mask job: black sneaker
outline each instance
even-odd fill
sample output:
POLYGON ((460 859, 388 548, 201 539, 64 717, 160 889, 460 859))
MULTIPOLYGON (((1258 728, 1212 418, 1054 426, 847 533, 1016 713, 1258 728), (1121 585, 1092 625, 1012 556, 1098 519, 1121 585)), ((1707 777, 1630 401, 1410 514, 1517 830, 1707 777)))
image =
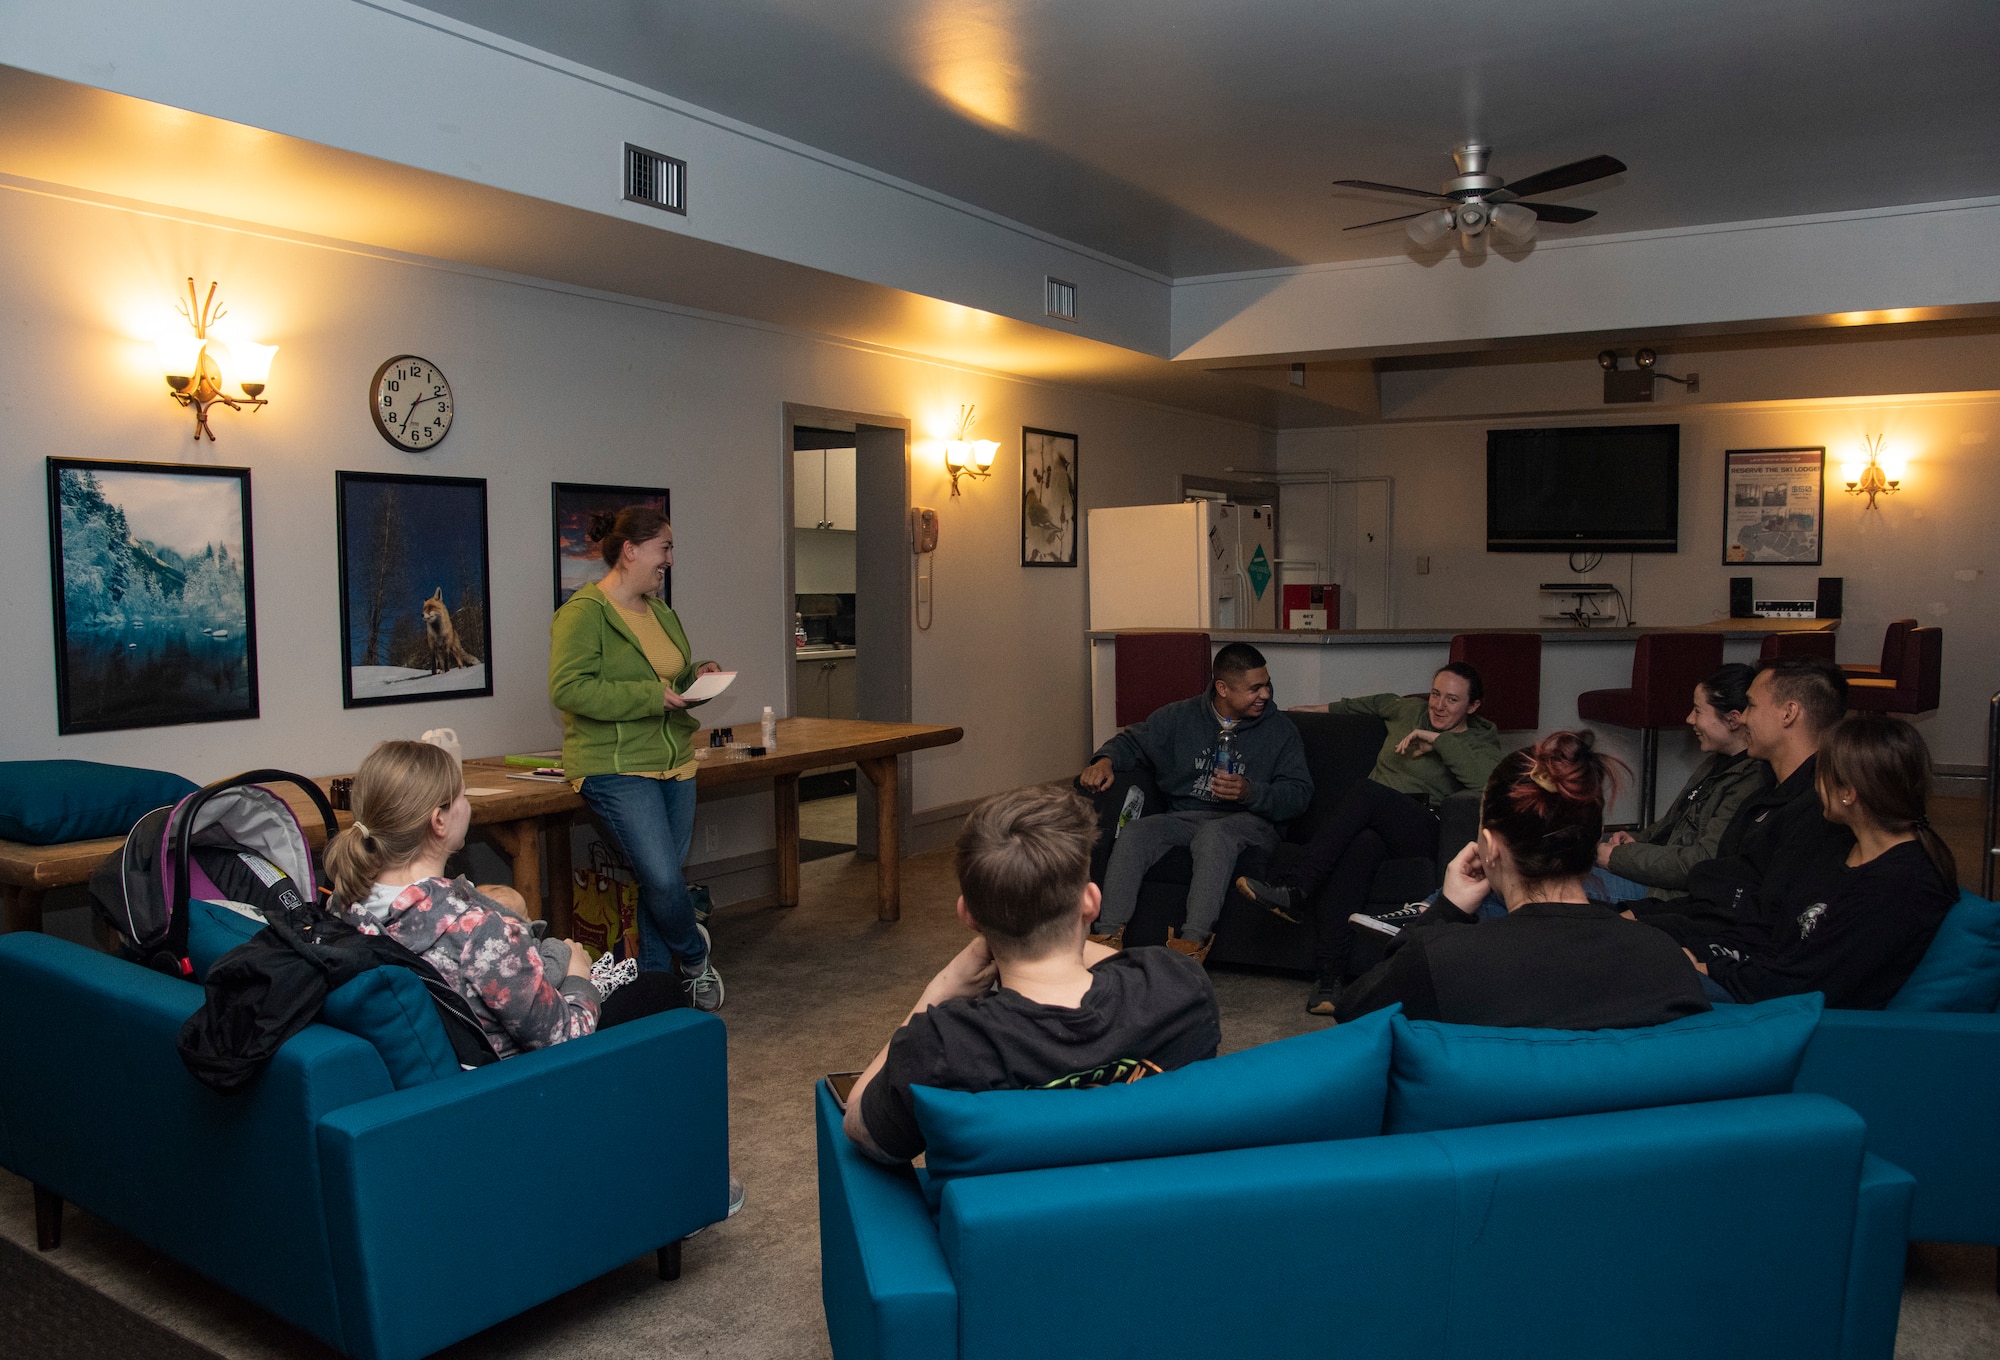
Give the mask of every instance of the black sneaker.
POLYGON ((1301 894, 1294 888, 1286 885, 1269 883, 1247 877, 1237 877, 1234 885, 1237 891, 1251 901, 1270 910, 1284 920, 1296 924, 1303 922, 1301 894))
POLYGON ((1344 990, 1342 982, 1321 980, 1314 985, 1309 994, 1306 1007, 1307 1012, 1316 1016, 1333 1017, 1344 990))
POLYGON ((1414 921, 1426 911, 1429 904, 1417 901, 1396 909, 1378 914, 1359 912, 1351 914, 1348 919, 1356 926, 1374 931, 1393 938, 1401 933, 1402 929, 1414 921))

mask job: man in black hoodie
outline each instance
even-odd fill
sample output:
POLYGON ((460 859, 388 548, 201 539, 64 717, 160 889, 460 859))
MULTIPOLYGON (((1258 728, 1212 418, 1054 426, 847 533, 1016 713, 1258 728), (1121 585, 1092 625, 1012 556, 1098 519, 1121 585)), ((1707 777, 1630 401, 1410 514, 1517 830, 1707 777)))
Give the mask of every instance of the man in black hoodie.
POLYGON ((1277 825, 1301 815, 1311 798, 1312 786, 1299 733, 1288 717, 1271 707, 1272 689, 1264 657, 1254 647, 1236 642, 1217 652, 1208 692, 1165 706, 1106 742, 1079 777, 1080 786, 1091 793, 1110 787, 1116 771, 1149 768, 1168 807, 1128 823, 1119 835, 1106 870, 1102 909, 1091 939, 1116 948, 1133 913, 1145 873, 1172 848, 1187 845, 1195 862, 1184 925, 1168 938, 1169 947, 1203 961, 1240 853, 1251 845, 1274 846, 1281 836, 1277 825))
POLYGON ((1777 785, 1745 800, 1722 835, 1717 858, 1692 866, 1686 897, 1631 903, 1635 918, 1664 929, 1687 948, 1732 938, 1761 941, 1776 920, 1791 921, 1804 906, 1823 898, 1825 881, 1842 868, 1853 838, 1847 830, 1824 820, 1815 784, 1819 741, 1846 714, 1847 680, 1832 662, 1814 657, 1780 657, 1765 661, 1752 681, 1743 720, 1749 732, 1748 755, 1770 763, 1777 785))

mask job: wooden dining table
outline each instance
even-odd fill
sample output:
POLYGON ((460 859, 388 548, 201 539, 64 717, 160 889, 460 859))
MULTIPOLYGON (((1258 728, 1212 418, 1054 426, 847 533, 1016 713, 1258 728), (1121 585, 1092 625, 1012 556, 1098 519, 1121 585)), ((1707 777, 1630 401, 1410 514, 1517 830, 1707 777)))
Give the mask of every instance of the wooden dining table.
MULTIPOLYGON (((709 747, 709 728, 696 733, 697 791, 769 779, 773 786, 778 904, 791 908, 800 902, 799 778, 803 773, 853 763, 874 786, 877 835, 877 918, 892 922, 900 918, 900 781, 897 758, 905 753, 956 743, 964 734, 960 727, 838 719, 794 718, 778 720, 776 750, 750 756, 759 729, 749 724, 735 730, 733 747, 709 747)), ((505 756, 466 761, 467 790, 472 796, 473 826, 482 827, 512 861, 514 885, 527 901, 531 917, 546 915, 556 933, 568 932, 572 889, 569 823, 585 805, 566 780, 539 780, 508 764, 505 756), (549 892, 546 904, 529 886, 540 884, 542 846, 547 846, 549 892)))
MULTIPOLYGON (((709 748, 707 728, 695 736, 701 763, 695 780, 698 791, 767 779, 772 782, 777 853, 777 899, 782 906, 796 906, 800 899, 799 777, 804 772, 855 763, 875 788, 877 817, 877 891, 879 920, 894 921, 900 917, 900 797, 897 758, 906 753, 955 743, 964 736, 960 727, 834 719, 795 718, 779 720, 776 750, 753 757, 742 752, 759 730, 750 724, 738 729, 737 748, 709 748)), ((510 861, 512 885, 522 894, 530 918, 547 917, 556 933, 568 933, 572 886, 569 826, 585 804, 566 780, 512 777, 525 772, 498 756, 466 760, 464 767, 473 830, 510 861), (545 865, 550 889, 545 896, 541 887, 545 865)), ((53 888, 83 883, 103 860, 123 845, 123 836, 38 846, 0 840, 0 922, 6 930, 40 929, 44 897, 53 888)), ((324 842, 323 820, 305 793, 282 784, 273 786, 293 808, 316 849, 324 842)), ((339 828, 352 821, 350 811, 336 811, 339 828)), ((333 775, 314 781, 330 791, 333 775)))

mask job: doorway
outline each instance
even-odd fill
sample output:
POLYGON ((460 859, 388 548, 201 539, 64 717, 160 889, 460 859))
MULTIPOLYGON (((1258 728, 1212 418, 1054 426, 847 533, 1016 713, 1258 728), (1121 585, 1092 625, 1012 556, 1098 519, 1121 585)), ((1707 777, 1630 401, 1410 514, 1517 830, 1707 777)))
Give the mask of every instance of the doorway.
MULTIPOLYGON (((911 558, 904 548, 907 503, 907 426, 899 419, 884 424, 882 417, 786 405, 787 515, 784 645, 792 654, 787 710, 790 717, 908 721, 910 709, 909 575, 911 558)), ((851 764, 807 772, 800 780, 802 861, 855 851, 868 858, 876 851, 875 789, 851 764)), ((907 827, 909 779, 904 769, 900 814, 907 827)))

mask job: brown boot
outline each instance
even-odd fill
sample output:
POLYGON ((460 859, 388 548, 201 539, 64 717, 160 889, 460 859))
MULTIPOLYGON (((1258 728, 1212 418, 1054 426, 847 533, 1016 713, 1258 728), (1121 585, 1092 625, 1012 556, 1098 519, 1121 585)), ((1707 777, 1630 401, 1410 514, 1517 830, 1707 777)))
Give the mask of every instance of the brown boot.
POLYGON ((1175 930, 1170 928, 1166 944, 1168 948, 1192 958, 1199 964, 1204 964, 1213 941, 1213 935, 1199 944, 1182 939, 1175 930))
POLYGON ((1120 926, 1108 935, 1102 935, 1095 933, 1094 929, 1088 936, 1090 943, 1100 945, 1115 951, 1122 951, 1124 927, 1120 926))

